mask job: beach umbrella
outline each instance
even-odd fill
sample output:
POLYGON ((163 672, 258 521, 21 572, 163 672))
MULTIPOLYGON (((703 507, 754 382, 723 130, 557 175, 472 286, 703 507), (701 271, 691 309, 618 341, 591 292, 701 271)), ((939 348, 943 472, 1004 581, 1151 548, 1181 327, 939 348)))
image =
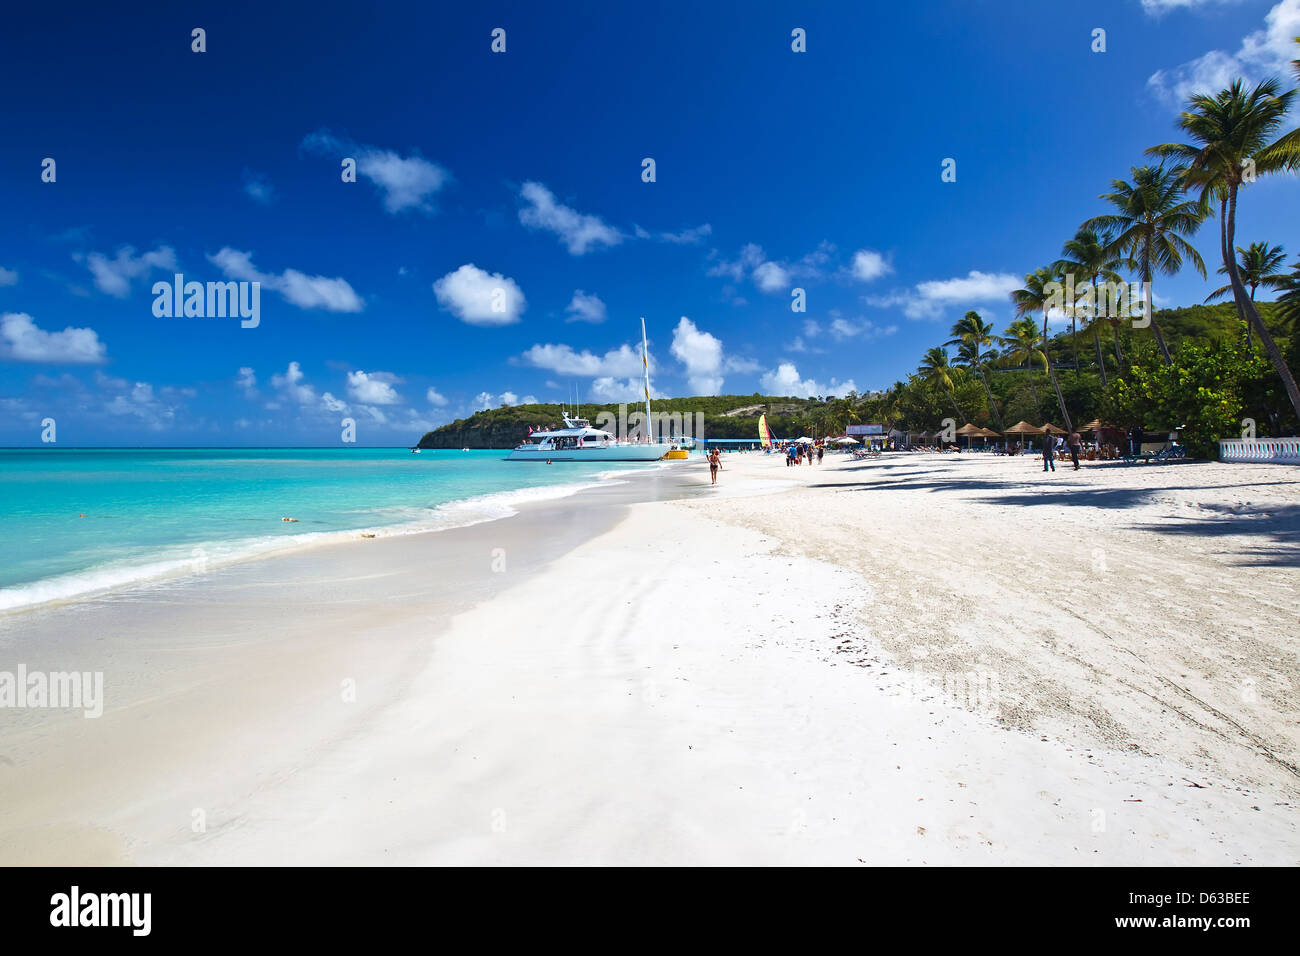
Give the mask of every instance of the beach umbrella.
POLYGON ((1011 427, 1005 430, 1005 435, 1010 436, 1014 435, 1019 436, 1023 439, 1024 436, 1042 434, 1042 429, 1032 425, 1022 420, 1011 427))
POLYGON ((813 443, 813 439, 809 437, 804 436, 796 439, 796 443, 805 444, 809 444, 813 443))
POLYGON ((1067 434, 1066 430, 1051 423, 1046 423, 1041 430, 1044 433, 1062 435, 1067 434))
POLYGON ((859 444, 858 440, 850 436, 845 436, 837 438, 831 440, 837 444, 859 444))
POLYGON ((1095 419, 1078 429, 1081 433, 1098 431, 1105 426, 1101 423, 1099 419, 1095 419))
POLYGON ((972 423, 968 423, 959 428, 955 432, 956 436, 967 438, 968 449, 970 444, 969 438, 976 437, 980 434, 980 429, 972 423))
POLYGON ((1004 431, 1006 435, 1033 435, 1042 434, 1042 429, 1032 425, 1022 420, 1004 431))

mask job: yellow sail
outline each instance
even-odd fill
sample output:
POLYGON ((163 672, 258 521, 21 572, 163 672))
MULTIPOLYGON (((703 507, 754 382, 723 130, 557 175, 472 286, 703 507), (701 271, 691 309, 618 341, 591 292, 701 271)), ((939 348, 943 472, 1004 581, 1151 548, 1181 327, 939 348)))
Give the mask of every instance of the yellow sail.
POLYGON ((759 437, 763 448, 770 448, 772 444, 770 431, 768 427, 765 414, 761 414, 758 425, 759 437))

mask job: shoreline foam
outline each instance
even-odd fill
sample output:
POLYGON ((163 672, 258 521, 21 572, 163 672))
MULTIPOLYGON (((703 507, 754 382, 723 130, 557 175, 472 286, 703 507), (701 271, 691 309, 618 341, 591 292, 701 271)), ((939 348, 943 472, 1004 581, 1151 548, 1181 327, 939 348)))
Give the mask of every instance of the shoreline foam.
POLYGON ((99 596, 114 590, 175 580, 244 561, 254 561, 296 553, 304 549, 365 538, 384 538, 404 535, 432 533, 503 519, 518 514, 517 506, 571 496, 602 484, 623 480, 621 476, 640 473, 645 469, 599 472, 590 480, 490 492, 445 502, 430 509, 408 509, 426 511, 425 517, 393 523, 282 536, 199 542, 179 547, 175 556, 164 552, 151 559, 130 559, 0 588, 0 617, 37 608, 99 596))

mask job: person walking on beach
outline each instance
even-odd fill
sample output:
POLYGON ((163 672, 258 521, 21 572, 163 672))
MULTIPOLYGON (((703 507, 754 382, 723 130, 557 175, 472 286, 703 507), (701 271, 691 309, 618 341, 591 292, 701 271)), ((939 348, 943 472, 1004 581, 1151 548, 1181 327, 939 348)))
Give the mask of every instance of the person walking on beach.
POLYGON ((716 484, 718 471, 721 466, 720 461, 720 451, 716 448, 710 452, 708 458, 711 476, 711 484, 716 484))
POLYGON ((1078 431, 1072 431, 1069 436, 1068 445, 1071 458, 1073 462, 1074 470, 1078 471, 1080 467, 1079 460, 1082 444, 1082 437, 1078 431))
POLYGON ((1055 472, 1055 464, 1054 443, 1052 435, 1048 434, 1044 436, 1042 451, 1043 465, 1043 471, 1047 472, 1050 466, 1051 471, 1055 472))
POLYGON ((818 446, 817 453, 817 464, 821 464, 823 458, 824 450, 824 446, 818 446))

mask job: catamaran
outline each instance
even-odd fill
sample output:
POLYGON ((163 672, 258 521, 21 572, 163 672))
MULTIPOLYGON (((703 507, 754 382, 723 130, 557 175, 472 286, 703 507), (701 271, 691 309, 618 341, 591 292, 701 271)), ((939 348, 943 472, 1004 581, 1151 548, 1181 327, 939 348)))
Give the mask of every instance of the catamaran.
MULTIPOLYGON (((686 458, 690 442, 682 440, 666 442, 649 440, 640 442, 621 441, 613 433, 592 427, 587 419, 562 413, 564 428, 531 431, 526 440, 512 450, 505 460, 520 461, 610 461, 654 461, 665 458, 686 458)), ((649 394, 648 349, 644 318, 642 318, 645 410, 647 432, 652 421, 649 394)))

